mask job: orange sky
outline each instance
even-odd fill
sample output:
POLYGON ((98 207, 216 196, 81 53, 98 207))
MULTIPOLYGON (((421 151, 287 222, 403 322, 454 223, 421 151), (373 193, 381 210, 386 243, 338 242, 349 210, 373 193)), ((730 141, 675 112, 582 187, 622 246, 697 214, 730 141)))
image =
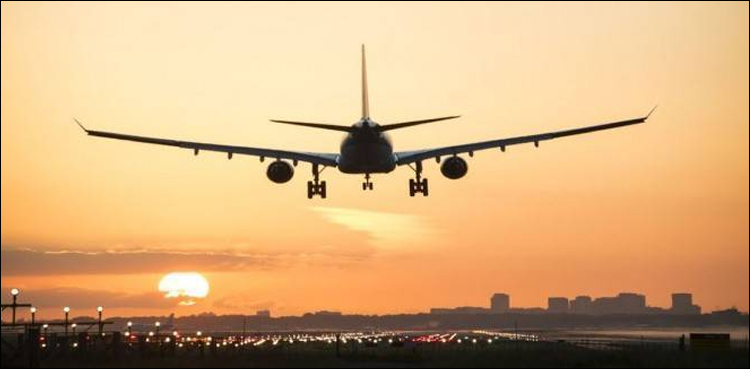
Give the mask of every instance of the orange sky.
POLYGON ((748 3, 462 4, 218 3, 2 3, 2 289, 19 286, 50 317, 65 303, 84 313, 103 300, 112 314, 247 312, 269 307, 276 316, 325 309, 356 313, 417 312, 436 306, 487 305, 492 292, 509 292, 514 306, 545 306, 547 296, 606 295, 628 290, 647 294, 649 305, 668 306, 670 292, 689 290, 706 310, 732 306, 748 310, 748 3), (393 132, 397 151, 555 130, 640 116, 658 103, 658 110, 646 125, 517 147, 476 153, 466 177, 455 182, 442 177, 435 162, 425 163, 431 197, 408 197, 408 168, 374 177, 376 191, 362 193, 361 178, 327 170, 328 200, 308 200, 304 194, 310 166, 302 164, 291 182, 281 186, 268 181, 258 159, 203 153, 86 137, 72 121, 74 116, 91 128, 198 141, 335 153, 341 134, 268 123, 269 117, 351 124, 359 114, 359 44, 367 44, 371 116, 382 123, 458 114, 462 119, 393 132), (173 307, 156 294, 159 277, 176 269, 203 272, 212 284, 209 298, 192 307, 173 307))

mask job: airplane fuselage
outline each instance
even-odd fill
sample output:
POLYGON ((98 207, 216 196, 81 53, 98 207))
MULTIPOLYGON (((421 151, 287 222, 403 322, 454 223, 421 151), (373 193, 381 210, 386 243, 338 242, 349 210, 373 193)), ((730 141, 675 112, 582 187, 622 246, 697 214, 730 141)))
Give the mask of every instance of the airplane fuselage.
POLYGON ((341 144, 338 165, 339 170, 344 173, 353 174, 386 173, 393 171, 396 166, 391 139, 387 134, 376 129, 377 124, 366 117, 353 125, 356 129, 346 135, 341 144))

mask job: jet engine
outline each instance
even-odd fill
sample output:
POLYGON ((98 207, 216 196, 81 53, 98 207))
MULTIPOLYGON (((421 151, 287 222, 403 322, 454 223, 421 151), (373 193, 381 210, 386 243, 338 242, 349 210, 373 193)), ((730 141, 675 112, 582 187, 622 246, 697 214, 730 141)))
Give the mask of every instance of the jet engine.
POLYGON ((294 174, 294 170, 291 164, 280 160, 278 160, 273 162, 268 166, 267 171, 267 177, 272 181, 276 183, 280 184, 288 182, 292 178, 294 174))
POLYGON ((442 174, 446 177, 450 179, 458 179, 466 175, 468 169, 468 165, 465 160, 457 156, 446 158, 443 162, 440 169, 442 174))

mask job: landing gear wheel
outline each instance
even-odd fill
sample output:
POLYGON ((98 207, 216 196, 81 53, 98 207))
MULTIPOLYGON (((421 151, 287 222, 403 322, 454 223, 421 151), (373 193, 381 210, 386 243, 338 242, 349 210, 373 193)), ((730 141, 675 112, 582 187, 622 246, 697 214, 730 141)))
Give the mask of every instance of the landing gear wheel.
POLYGON ((429 192, 428 186, 428 182, 427 178, 421 178, 422 169, 422 165, 420 160, 416 164, 416 168, 412 168, 416 174, 416 178, 409 179, 409 196, 413 197, 418 193, 422 193, 423 196, 428 196, 429 192))
POLYGON ((319 178, 320 171, 318 169, 318 165, 314 163, 312 171, 314 177, 312 181, 307 181, 307 195, 308 199, 312 199, 315 195, 319 195, 321 198, 325 199, 327 195, 327 187, 325 181, 320 181, 319 178))

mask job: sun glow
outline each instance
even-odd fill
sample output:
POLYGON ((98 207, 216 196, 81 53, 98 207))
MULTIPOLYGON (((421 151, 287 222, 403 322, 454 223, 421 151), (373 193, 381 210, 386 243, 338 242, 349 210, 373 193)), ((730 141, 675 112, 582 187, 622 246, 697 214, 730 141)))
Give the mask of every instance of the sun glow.
POLYGON ((207 297, 209 290, 209 284, 205 277, 198 273, 192 272, 175 272, 166 275, 160 280, 158 288, 160 292, 165 293, 165 298, 170 299, 179 299, 178 304, 186 306, 194 305, 197 299, 201 299, 207 297))

